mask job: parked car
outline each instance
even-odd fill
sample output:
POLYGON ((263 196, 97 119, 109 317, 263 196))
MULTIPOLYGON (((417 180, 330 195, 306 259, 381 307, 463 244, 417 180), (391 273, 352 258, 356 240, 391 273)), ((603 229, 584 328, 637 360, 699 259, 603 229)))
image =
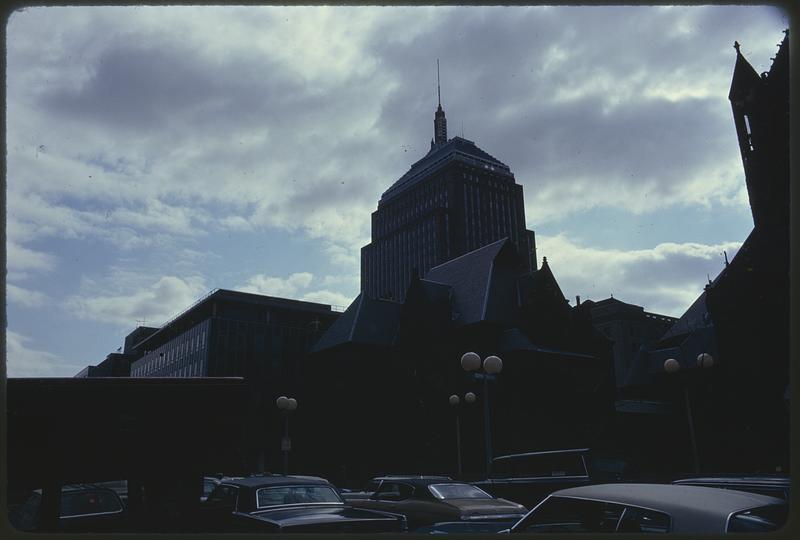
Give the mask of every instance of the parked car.
POLYGON ((394 481, 404 479, 422 478, 441 481, 452 481, 452 478, 448 476, 432 476, 410 475, 393 475, 391 476, 378 476, 368 481, 360 491, 356 490, 340 489, 340 492, 346 501, 358 499, 368 499, 375 493, 380 486, 382 482, 387 480, 394 481))
POLYGON ((203 478, 203 491, 199 501, 205 502, 209 496, 216 486, 220 484, 221 479, 207 476, 203 478))
POLYGON ((202 506, 203 512, 202 520, 207 531, 230 532, 290 532, 313 533, 322 532, 357 533, 402 532, 407 530, 405 517, 397 514, 355 508, 345 503, 334 486, 322 478, 303 476, 268 475, 233 479, 224 479, 216 486, 202 506))
POLYGON ((783 500, 753 493, 705 487, 664 484, 637 484, 619 483, 591 485, 559 490, 549 496, 510 529, 510 533, 547 533, 578 532, 601 533, 605 532, 682 533, 765 532, 778 529, 786 523, 789 505, 783 500))
POLYGON ((407 518, 409 530, 414 530, 420 527, 438 522, 462 520, 469 521, 490 521, 497 520, 514 521, 522 517, 528 511, 524 506, 504 499, 497 498, 470 484, 448 480, 443 480, 439 477, 426 477, 400 477, 383 479, 377 490, 370 498, 349 500, 354 506, 403 514, 407 518))
MULTIPOLYGON (((127 514, 120 498, 113 490, 92 485, 63 485, 61 493, 61 511, 58 526, 60 532, 124 532, 127 527, 127 514)), ((42 497, 41 490, 34 490, 23 504, 15 507, 9 514, 9 520, 13 527, 23 531, 33 532, 41 529, 41 509, 42 497)))
POLYGON ((741 475, 721 475, 712 477, 696 477, 674 480, 672 484, 712 487, 751 492, 774 497, 790 501, 790 480, 789 476, 777 475, 745 476, 741 475))
POLYGON ((470 483, 497 497, 502 497, 530 507, 534 506, 554 491, 570 487, 622 480, 626 471, 626 462, 621 459, 597 455, 586 448, 531 452, 500 456, 492 459, 492 470, 489 478, 470 483))

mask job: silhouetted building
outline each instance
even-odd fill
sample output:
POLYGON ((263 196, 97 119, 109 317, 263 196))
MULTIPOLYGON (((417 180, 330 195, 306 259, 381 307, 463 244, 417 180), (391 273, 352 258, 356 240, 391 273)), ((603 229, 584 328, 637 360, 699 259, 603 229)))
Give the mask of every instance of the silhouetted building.
POLYGON ((131 532, 200 532, 197 519, 205 474, 224 471, 230 474, 242 474, 252 471, 244 464, 245 409, 249 406, 247 389, 242 379, 145 379, 116 377, 112 378, 10 378, 6 386, 7 417, 3 419, 7 430, 7 469, 2 480, 7 494, 29 494, 30 490, 39 489, 42 497, 38 524, 43 532, 64 532, 66 519, 59 519, 62 485, 127 480, 127 530, 131 532))
POLYGON ((136 359, 135 355, 120 353, 110 353, 103 362, 95 366, 88 366, 74 376, 76 377, 129 377, 131 364, 136 359))
POLYGON ((598 301, 586 300, 582 303, 589 311, 593 325, 607 337, 614 342, 614 361, 615 375, 617 387, 624 386, 630 371, 641 348, 660 339, 678 319, 663 315, 644 311, 643 307, 637 305, 626 303, 612 297, 598 301))
POLYGON ((403 302, 373 298, 363 291, 315 345, 307 362, 306 378, 314 408, 319 412, 310 428, 318 441, 311 448, 338 441, 315 460, 321 468, 310 471, 348 482, 382 472, 455 473, 456 454, 455 409, 448 404, 450 394, 460 395, 461 432, 465 474, 479 475, 484 473, 482 385, 460 367, 460 357, 467 351, 476 351, 482 358, 494 354, 503 358, 503 370, 490 385, 494 455, 512 452, 586 446, 598 447, 604 444, 605 431, 614 416, 614 381, 610 342, 592 327, 587 309, 569 307, 545 259, 540 269, 530 272, 527 254, 519 254, 511 240, 504 238, 430 269, 424 279, 412 274, 403 302), (464 393, 474 391, 480 396, 476 405, 463 404, 464 393))
POLYGON ((448 138, 445 114, 439 102, 434 121, 435 137, 427 154, 411 166, 410 170, 384 192, 372 217, 372 235, 370 243, 361 249, 361 290, 371 297, 403 300, 411 277, 415 272, 422 277, 433 267, 498 240, 507 237, 522 255, 527 270, 536 270, 535 234, 526 228, 522 185, 517 184, 509 167, 468 140, 461 137, 448 138))
POLYGON ((757 74, 735 45, 737 57, 729 96, 744 167, 754 227, 734 257, 673 326, 636 364, 640 369, 629 377, 628 397, 661 401, 672 413, 658 422, 653 418, 643 420, 627 431, 640 434, 629 442, 657 462, 682 457, 685 469, 693 468, 687 416, 693 420, 699 466, 704 471, 755 472, 789 471, 789 425, 788 407, 790 358, 789 353, 789 70, 788 30, 768 73, 757 74), (710 369, 700 369, 697 356, 704 353, 712 355, 715 364, 710 369), (681 365, 677 374, 665 374, 664 362, 672 357, 681 365))
POLYGON ((280 462, 278 445, 281 423, 275 400, 279 395, 299 396, 304 390, 299 376, 304 357, 319 337, 341 315, 328 305, 227 290, 217 289, 160 328, 137 328, 126 339, 126 351, 135 358, 130 367, 131 377, 243 377, 249 390, 249 405, 245 413, 249 419, 248 439, 250 443, 247 458, 252 470, 261 469, 271 463, 273 468, 280 462))

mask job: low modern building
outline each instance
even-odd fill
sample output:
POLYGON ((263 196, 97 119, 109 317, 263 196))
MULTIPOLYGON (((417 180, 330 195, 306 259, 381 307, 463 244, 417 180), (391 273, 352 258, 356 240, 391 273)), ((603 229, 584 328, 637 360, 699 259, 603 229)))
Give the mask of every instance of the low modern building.
POLYGON ((300 376, 306 354, 317 340, 340 315, 328 305, 220 289, 216 289, 160 328, 138 327, 125 338, 124 352, 111 354, 101 365, 86 367, 79 376, 112 376, 127 362, 130 376, 136 378, 168 377, 172 378, 221 377, 242 377, 248 389, 248 407, 243 412, 248 418, 246 458, 251 470, 279 469, 281 460, 279 454, 283 423, 275 404, 276 398, 282 394, 298 398, 303 392, 303 383, 300 376))
POLYGON ((110 353, 104 361, 95 366, 88 366, 74 376, 79 378, 86 377, 129 377, 130 373, 131 363, 136 359, 135 355, 120 353, 110 353))

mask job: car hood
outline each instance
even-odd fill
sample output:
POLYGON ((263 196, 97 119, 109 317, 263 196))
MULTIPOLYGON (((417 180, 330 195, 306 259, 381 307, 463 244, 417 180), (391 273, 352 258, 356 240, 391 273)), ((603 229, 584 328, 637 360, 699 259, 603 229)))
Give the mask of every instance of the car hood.
POLYGON ((527 513, 527 509, 517 504, 507 500, 498 498, 499 499, 450 499, 442 502, 458 509, 461 512, 462 518, 485 516, 488 518, 512 515, 522 515, 527 513))
POLYGON ((328 506, 309 505, 286 508, 278 508, 271 510, 264 510, 251 514, 252 517, 271 521, 282 527, 291 527, 330 523, 341 523, 387 521, 395 521, 400 522, 401 518, 392 514, 347 506, 334 505, 328 506))

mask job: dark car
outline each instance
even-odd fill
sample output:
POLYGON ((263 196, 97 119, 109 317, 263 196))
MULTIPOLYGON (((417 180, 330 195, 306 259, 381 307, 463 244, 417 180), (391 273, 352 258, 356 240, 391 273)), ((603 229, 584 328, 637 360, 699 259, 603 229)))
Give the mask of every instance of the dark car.
POLYGON ((495 496, 502 497, 532 507, 554 491, 566 488, 597 483, 621 481, 626 473, 627 463, 622 459, 598 455, 585 448, 532 452, 495 457, 492 461, 492 473, 488 479, 470 482, 495 496))
POLYGON ((221 479, 207 476, 203 478, 203 491, 199 501, 205 502, 214 489, 221 483, 221 479))
POLYGON ((395 481, 401 479, 421 478, 442 481, 450 481, 453 479, 448 476, 433 476, 411 475, 390 475, 388 476, 382 476, 374 477, 365 484, 361 490, 340 489, 340 492, 346 501, 361 499, 368 499, 377 491, 383 481, 395 481))
POLYGON ((450 480, 442 480, 438 477, 397 477, 383 479, 378 489, 371 497, 364 499, 354 499, 350 501, 356 507, 387 511, 404 515, 407 519, 409 530, 439 522, 454 521, 513 521, 522 517, 528 511, 524 506, 504 499, 497 498, 472 485, 450 480))
MULTIPOLYGON (((61 510, 58 526, 58 531, 69 532, 124 532, 127 528, 127 514, 120 498, 113 490, 93 485, 84 485, 66 485, 61 488, 61 510)), ((12 526, 23 531, 40 531, 42 494, 40 490, 32 491, 26 501, 9 512, 9 520, 12 526)))
POLYGON ((672 484, 712 487, 751 492, 778 498, 788 501, 790 500, 790 477, 781 475, 763 475, 759 476, 741 475, 722 475, 710 477, 696 477, 674 480, 672 484))
POLYGON ((783 500, 753 493, 722 489, 683 485, 619 483, 592 485, 555 491, 511 528, 510 533, 563 533, 568 532, 601 533, 629 532, 640 533, 686 533, 765 532, 777 530, 785 524, 788 516, 788 504, 783 500))
POLYGON ((244 532, 315 533, 320 532, 357 533, 403 532, 407 530, 405 518, 397 514, 355 508, 345 503, 334 486, 320 477, 269 475, 234 479, 223 479, 213 490, 203 505, 202 522, 208 532, 244 532))

